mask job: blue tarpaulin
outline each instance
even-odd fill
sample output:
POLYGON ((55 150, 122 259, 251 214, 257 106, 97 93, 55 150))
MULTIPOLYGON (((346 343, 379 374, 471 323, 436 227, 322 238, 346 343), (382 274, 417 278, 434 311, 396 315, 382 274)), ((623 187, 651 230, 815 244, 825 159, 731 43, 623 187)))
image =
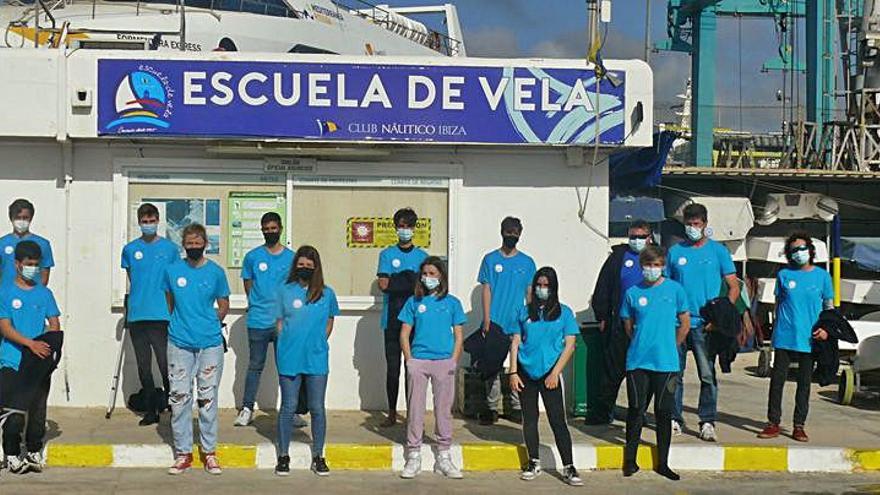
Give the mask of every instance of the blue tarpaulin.
POLYGON ((612 199, 609 208, 609 221, 614 222, 629 223, 636 219, 641 219, 653 223, 658 223, 665 220, 664 202, 658 198, 625 196, 612 199))
POLYGON ((861 269, 871 271, 880 272, 880 239, 876 238, 860 238, 851 237, 842 239, 842 248, 841 257, 854 263, 861 269))
POLYGON ((662 171, 665 165, 674 140, 678 137, 677 133, 669 131, 662 131, 654 134, 652 147, 621 151, 613 154, 609 158, 609 177, 611 196, 623 195, 635 191, 655 187, 661 183, 662 171))

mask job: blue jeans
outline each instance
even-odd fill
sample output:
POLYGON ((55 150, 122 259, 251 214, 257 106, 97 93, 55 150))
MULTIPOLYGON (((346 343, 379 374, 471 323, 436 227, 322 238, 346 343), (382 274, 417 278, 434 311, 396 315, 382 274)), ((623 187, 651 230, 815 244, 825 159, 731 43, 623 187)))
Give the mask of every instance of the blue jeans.
POLYGON ((176 346, 169 340, 167 348, 170 387, 169 400, 172 410, 172 433, 175 453, 191 453, 193 445, 192 416, 193 396, 193 379, 196 379, 197 400, 199 415, 200 444, 203 453, 216 452, 218 424, 218 389, 222 374, 224 353, 222 345, 204 349, 183 349, 176 346))
POLYGON ((281 405, 277 425, 277 447, 279 456, 289 455, 289 446, 293 431, 292 421, 298 405, 300 387, 305 381, 309 413, 311 417, 312 446, 311 451, 313 457, 323 456, 326 432, 325 398, 328 375, 300 375, 295 376, 279 375, 279 382, 281 390, 281 405))
POLYGON ((277 333, 275 328, 264 329, 248 328, 249 358, 249 363, 246 378, 242 407, 252 410, 254 409, 255 401, 262 373, 265 365, 269 344, 275 345, 277 333))
POLYGON ((680 366, 681 370, 678 375, 673 419, 683 425, 683 376, 686 365, 687 350, 690 349, 694 355, 700 381, 700 392, 698 410, 698 415, 701 423, 715 423, 717 415, 717 386, 715 366, 716 355, 710 355, 706 343, 706 338, 703 327, 697 327, 691 329, 687 336, 686 341, 679 349, 680 366))

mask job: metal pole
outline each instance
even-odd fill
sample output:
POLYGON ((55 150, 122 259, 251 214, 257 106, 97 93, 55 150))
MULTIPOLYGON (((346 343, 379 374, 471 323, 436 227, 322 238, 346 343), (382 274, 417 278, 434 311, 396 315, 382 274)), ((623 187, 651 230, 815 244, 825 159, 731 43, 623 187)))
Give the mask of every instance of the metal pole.
POLYGON ((180 33, 179 35, 180 51, 185 51, 185 47, 186 43, 185 41, 186 37, 185 32, 186 27, 185 10, 185 0, 179 0, 180 24, 180 33))
POLYGON ((650 66, 650 55, 652 50, 651 41, 651 0, 646 0, 646 10, 645 33, 645 60, 650 66))
POLYGON ((833 270, 834 307, 840 308, 841 303, 841 291, 840 293, 841 279, 841 225, 840 214, 834 216, 832 223, 832 232, 833 270))

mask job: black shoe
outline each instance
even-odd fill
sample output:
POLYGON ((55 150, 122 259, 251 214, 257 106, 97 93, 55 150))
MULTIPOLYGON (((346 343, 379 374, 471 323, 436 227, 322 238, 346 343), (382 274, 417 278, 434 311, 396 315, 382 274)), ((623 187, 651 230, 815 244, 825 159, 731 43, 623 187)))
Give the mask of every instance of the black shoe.
POLYGON ((655 471, 656 473, 670 480, 675 481, 679 481, 681 477, 667 466, 659 466, 655 471))
POLYGON ((592 414, 594 415, 587 415, 584 420, 584 424, 587 426, 608 425, 612 423, 612 419, 608 416, 603 416, 592 414))
POLYGON ((583 482, 578 473, 576 469, 573 465, 569 465, 564 467, 563 474, 563 478, 564 482, 571 486, 583 486, 583 482))
POLYGON ((380 427, 387 428, 395 426, 398 422, 398 416, 396 412, 389 412, 385 420, 381 424, 380 422, 380 427))
POLYGON ((631 477, 640 470, 639 466, 635 463, 625 463, 623 467, 623 477, 631 477))
POLYGON ((288 476, 290 473, 290 457, 286 455, 284 456, 279 456, 277 462, 275 469, 275 474, 279 476, 288 476))
POLYGON ((513 410, 508 414, 506 415, 506 419, 517 424, 522 424, 522 411, 520 410, 513 410))
POLYGON ((156 412, 147 412, 144 416, 139 422, 139 426, 147 426, 159 423, 159 414, 156 412))
POLYGON ((319 476, 327 476, 331 473, 324 457, 314 457, 311 466, 312 471, 319 476))
POLYGON ((480 414, 479 421, 481 425, 494 425, 498 420, 498 413, 495 411, 488 411, 480 414))

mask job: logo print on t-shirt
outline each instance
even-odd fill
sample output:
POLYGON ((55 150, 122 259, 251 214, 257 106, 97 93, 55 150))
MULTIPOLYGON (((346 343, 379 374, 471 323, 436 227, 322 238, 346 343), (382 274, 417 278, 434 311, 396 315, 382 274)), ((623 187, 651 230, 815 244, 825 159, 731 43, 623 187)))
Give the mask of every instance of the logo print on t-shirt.
POLYGON ((391 265, 395 268, 399 268, 401 265, 401 261, 398 259, 393 259, 391 265))
POLYGON ((427 308, 425 304, 420 304, 417 309, 419 313, 425 313, 427 310, 427 308))
POLYGON ((624 264, 625 267, 630 268, 634 265, 634 261, 630 259, 628 260, 626 260, 624 264))
POLYGON ((15 309, 20 309, 22 306, 23 305, 21 300, 16 298, 12 300, 11 304, 14 310, 15 309))
POLYGON ((187 286, 187 279, 184 277, 179 277, 177 280, 177 285, 182 288, 187 286))
POLYGON ((13 254, 14 250, 15 249, 11 246, 6 246, 4 250, 6 254, 13 254))
POLYGON ((643 307, 647 306, 648 302, 648 299, 645 297, 643 296, 639 298, 638 303, 639 305, 643 307))
POLYGON ((292 303, 292 305, 295 309, 299 309, 302 308, 303 304, 303 301, 299 299, 294 299, 292 303))
POLYGON ((135 260, 139 260, 143 259, 143 252, 141 251, 136 251, 134 254, 134 256, 135 260))
POLYGON ((267 271, 268 267, 268 264, 265 262, 260 262, 258 266, 259 271, 263 272, 267 271))
POLYGON ((688 261, 686 257, 680 257, 678 260, 678 265, 682 266, 686 265, 688 261))
POLYGON ((504 268, 503 265, 499 264, 494 265, 494 269, 496 273, 500 273, 503 272, 504 268))
POLYGON ((788 288, 791 289, 795 289, 797 285, 796 281, 792 280, 791 279, 788 283, 788 288))

